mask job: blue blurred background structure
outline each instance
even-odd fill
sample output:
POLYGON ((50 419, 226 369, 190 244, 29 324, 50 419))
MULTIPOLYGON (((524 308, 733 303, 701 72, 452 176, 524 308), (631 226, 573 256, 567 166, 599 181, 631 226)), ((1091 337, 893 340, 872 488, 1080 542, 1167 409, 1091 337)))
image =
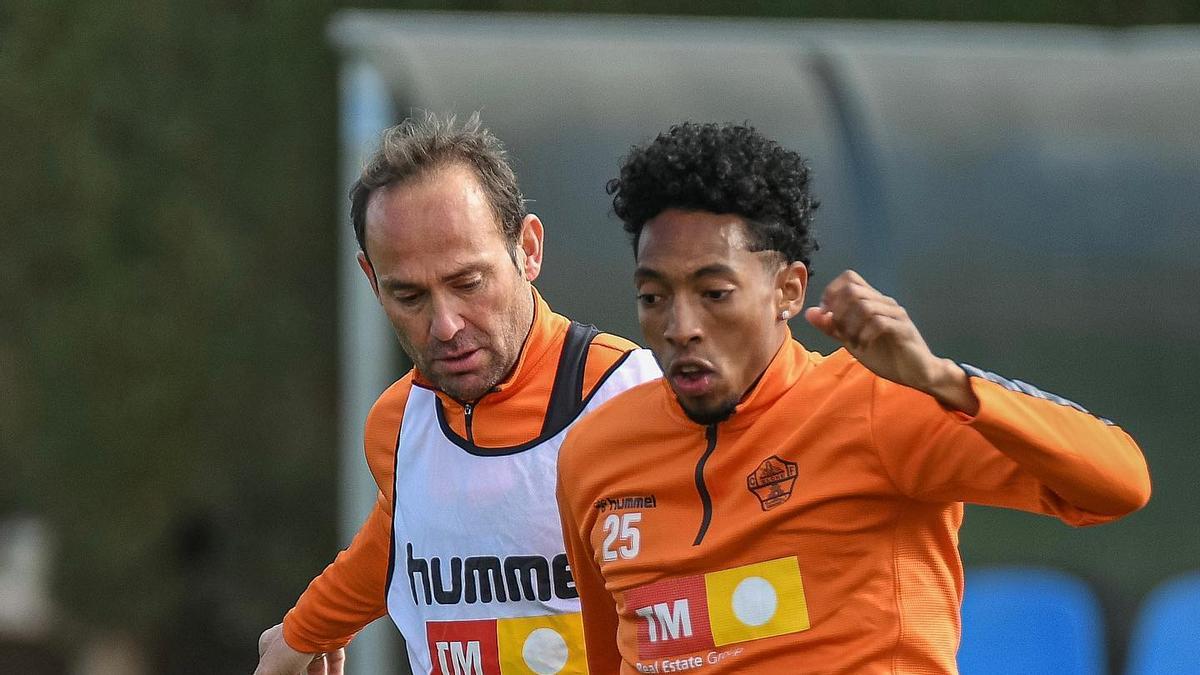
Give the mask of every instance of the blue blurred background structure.
MULTIPOLYGON (((1146 449, 1157 491, 1147 509, 1118 524, 1079 531, 1027 514, 969 508, 961 540, 967 565, 1033 565, 1072 574, 1097 596, 1105 632, 1104 663, 1115 674, 1143 655, 1133 617, 1160 583, 1200 566, 1196 399, 1200 396, 1200 147, 1200 26, 1195 3, 1009 3, 950 8, 943 3, 610 2, 592 11, 709 14, 693 18, 570 13, 584 8, 567 1, 390 3, 402 9, 551 10, 553 15, 342 12, 333 0, 242 3, 132 2, 120 11, 97 0, 0 6, 0 464, 0 657, 30 673, 249 672, 259 630, 274 623, 347 536, 373 494, 358 446, 364 406, 402 370, 399 354, 349 256, 345 189, 378 128, 416 109, 466 114, 476 109, 511 149, 526 194, 547 225, 547 268, 538 286, 558 310, 636 339, 629 288, 630 252, 602 190, 629 146, 682 119, 749 121, 812 158, 820 207, 815 285, 852 266, 907 306, 937 352, 1057 391, 1123 424, 1146 449)), ((799 325, 796 336, 814 349, 834 346, 799 325)))
POLYGON ((1081 580, 1063 572, 1039 568, 1014 566, 1002 568, 976 568, 971 571, 962 602, 962 638, 957 658, 960 672, 975 675, 1005 675, 1012 673, 1055 675, 1102 675, 1107 672, 1102 610, 1091 588, 1081 580))
POLYGON ((1193 571, 1169 580, 1159 585, 1143 602, 1130 639, 1127 675, 1152 675, 1158 673, 1180 673, 1194 671, 1200 662, 1200 571, 1193 571))

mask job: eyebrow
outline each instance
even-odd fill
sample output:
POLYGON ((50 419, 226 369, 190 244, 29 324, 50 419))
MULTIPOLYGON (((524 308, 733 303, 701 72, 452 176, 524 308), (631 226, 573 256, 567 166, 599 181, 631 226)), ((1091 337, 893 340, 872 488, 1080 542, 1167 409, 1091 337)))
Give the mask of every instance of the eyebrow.
POLYGON ((420 290, 420 287, 416 284, 402 280, 391 278, 380 279, 379 285, 381 289, 389 293, 393 293, 404 290, 420 290))
MULTIPOLYGON (((443 276, 438 280, 444 283, 451 283, 457 280, 470 275, 484 272, 488 266, 483 263, 473 263, 443 276)), ((390 293, 409 290, 425 290, 425 287, 413 282, 402 279, 387 278, 380 281, 381 288, 390 293)))
MULTIPOLYGON (((731 266, 721 263, 713 263, 701 267, 691 272, 687 277, 694 280, 714 276, 737 276, 737 272, 731 266)), ((663 281, 666 277, 662 273, 652 268, 639 266, 635 270, 634 275, 635 281, 663 281)))

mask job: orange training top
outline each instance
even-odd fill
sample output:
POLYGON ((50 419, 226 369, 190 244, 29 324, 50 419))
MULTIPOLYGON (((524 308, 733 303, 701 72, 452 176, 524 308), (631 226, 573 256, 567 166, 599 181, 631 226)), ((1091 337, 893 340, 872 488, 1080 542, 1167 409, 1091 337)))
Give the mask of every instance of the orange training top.
MULTIPOLYGON (((364 442, 367 462, 380 491, 376 505, 351 543, 309 586, 285 617, 283 627, 285 642, 298 651, 308 653, 331 651, 345 646, 362 627, 386 613, 387 571, 391 538, 394 465, 404 469, 403 458, 394 457, 404 409, 414 380, 428 389, 432 386, 412 370, 381 394, 367 417, 364 442)), ((511 375, 473 405, 471 428, 468 435, 465 406, 438 391, 447 422, 458 435, 472 438, 476 446, 485 448, 519 445, 537 437, 541 431, 560 355, 570 320, 553 312, 535 290, 535 311, 532 327, 511 375)), ((584 376, 584 395, 591 391, 616 362, 637 346, 623 338, 602 333, 593 338, 587 352, 584 376)))
POLYGON ((1142 507, 1150 496, 1149 476, 1140 449, 1122 429, 1048 393, 964 365, 981 408, 975 417, 946 410, 928 395, 875 376, 842 349, 826 358, 789 339, 728 421, 705 427, 687 420, 665 380, 643 384, 608 402, 579 423, 561 446, 558 497, 569 559, 582 604, 587 654, 592 675, 702 671, 706 673, 955 673, 963 576, 957 545, 964 501, 1053 515, 1076 527, 1109 521, 1142 507))

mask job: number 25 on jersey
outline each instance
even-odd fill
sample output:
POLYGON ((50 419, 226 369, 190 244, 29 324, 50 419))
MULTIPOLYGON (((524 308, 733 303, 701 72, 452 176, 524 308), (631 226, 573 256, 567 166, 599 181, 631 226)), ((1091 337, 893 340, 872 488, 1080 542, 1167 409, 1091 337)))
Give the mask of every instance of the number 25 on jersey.
POLYGON ((605 534, 602 549, 603 560, 607 562, 614 561, 619 557, 623 559, 631 559, 637 557, 640 546, 640 532, 637 525, 642 519, 642 512, 634 512, 622 514, 611 514, 606 517, 603 526, 605 534))

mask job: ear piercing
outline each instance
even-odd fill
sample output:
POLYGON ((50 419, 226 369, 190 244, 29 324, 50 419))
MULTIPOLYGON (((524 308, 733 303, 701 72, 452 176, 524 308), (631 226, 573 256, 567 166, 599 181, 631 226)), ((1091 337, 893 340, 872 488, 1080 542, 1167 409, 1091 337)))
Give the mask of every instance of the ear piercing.
POLYGON ((779 319, 786 321, 791 318, 791 313, 786 309, 779 312, 779 319))

